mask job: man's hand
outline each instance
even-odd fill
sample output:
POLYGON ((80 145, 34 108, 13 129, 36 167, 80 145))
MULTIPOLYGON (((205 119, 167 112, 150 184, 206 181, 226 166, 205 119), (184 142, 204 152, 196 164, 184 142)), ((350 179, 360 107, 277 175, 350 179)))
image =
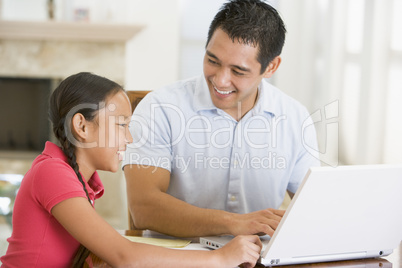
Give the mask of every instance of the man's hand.
POLYGON ((279 210, 270 208, 246 214, 233 214, 233 220, 230 224, 229 228, 230 234, 235 235, 242 235, 255 234, 262 235, 266 234, 272 236, 283 216, 286 210, 279 210))

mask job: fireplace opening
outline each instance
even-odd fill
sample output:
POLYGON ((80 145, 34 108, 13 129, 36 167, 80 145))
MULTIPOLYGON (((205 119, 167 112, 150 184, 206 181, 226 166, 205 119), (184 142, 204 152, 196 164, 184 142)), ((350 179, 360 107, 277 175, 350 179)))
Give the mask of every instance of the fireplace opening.
POLYGON ((49 98, 53 87, 55 83, 54 79, 46 79, 11 77, 0 77, 0 150, 7 151, 42 151, 46 141, 51 138, 51 133, 50 124, 48 117, 49 98))

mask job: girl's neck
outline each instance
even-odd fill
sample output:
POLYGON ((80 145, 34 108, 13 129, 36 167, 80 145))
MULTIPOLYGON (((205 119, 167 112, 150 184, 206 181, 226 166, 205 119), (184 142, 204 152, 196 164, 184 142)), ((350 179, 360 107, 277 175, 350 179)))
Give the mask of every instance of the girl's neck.
POLYGON ((84 180, 88 182, 90 178, 91 178, 95 171, 92 167, 87 164, 90 163, 86 160, 84 156, 77 152, 76 156, 76 160, 79 167, 79 171, 81 174, 84 180))
POLYGON ((90 178, 91 178, 95 171, 88 168, 84 165, 82 165, 79 163, 78 162, 79 168, 79 170, 84 180, 88 182, 90 178))

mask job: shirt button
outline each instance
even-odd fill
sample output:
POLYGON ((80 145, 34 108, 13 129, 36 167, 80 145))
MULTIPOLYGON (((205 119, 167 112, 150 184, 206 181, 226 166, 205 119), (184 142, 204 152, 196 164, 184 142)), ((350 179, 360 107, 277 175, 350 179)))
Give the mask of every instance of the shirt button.
POLYGON ((230 195, 230 201, 236 201, 237 199, 235 195, 230 195))
POLYGON ((238 166, 238 161, 236 159, 234 162, 235 167, 236 166, 238 166))

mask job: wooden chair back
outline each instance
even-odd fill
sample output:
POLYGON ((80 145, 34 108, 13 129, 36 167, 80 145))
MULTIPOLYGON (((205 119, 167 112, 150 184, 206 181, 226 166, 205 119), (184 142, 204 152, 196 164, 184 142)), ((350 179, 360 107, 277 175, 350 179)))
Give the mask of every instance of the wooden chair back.
MULTIPOLYGON (((140 102, 150 91, 128 91, 126 92, 128 96, 132 107, 132 108, 133 113, 135 109, 140 102)), ((130 209, 128 209, 128 222, 129 230, 137 230, 137 229, 134 225, 134 220, 133 222, 132 216, 130 212, 130 209)))
POLYGON ((128 96, 132 107, 132 110, 133 112, 139 103, 150 91, 128 91, 126 92, 128 96))

